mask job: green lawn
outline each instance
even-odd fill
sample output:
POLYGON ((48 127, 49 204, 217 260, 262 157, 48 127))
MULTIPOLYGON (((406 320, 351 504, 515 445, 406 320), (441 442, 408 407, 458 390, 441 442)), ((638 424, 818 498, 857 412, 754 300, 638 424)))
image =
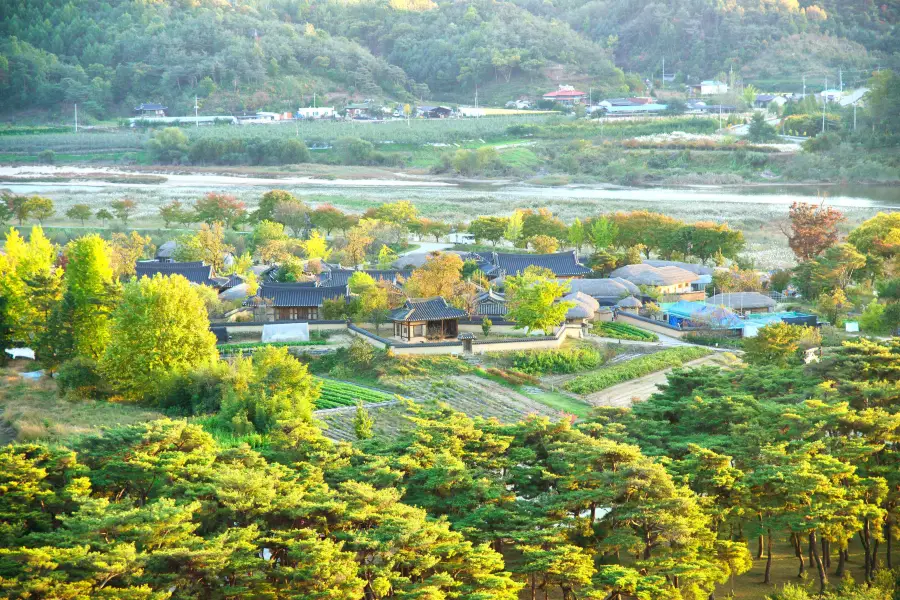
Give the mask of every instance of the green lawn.
POLYGON ((567 395, 553 391, 532 392, 521 389, 516 390, 526 396, 549 407, 563 411, 574 415, 581 419, 589 417, 592 411, 592 407, 586 403, 567 395))

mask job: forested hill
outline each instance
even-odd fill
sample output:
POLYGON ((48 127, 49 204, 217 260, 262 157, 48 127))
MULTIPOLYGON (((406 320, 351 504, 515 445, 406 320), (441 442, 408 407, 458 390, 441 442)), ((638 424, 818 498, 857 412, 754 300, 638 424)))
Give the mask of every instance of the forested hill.
POLYGON ((667 71, 691 79, 710 78, 726 70, 749 80, 779 82, 843 67, 850 78, 866 74, 872 67, 900 62, 897 4, 860 0, 607 0, 184 0, 173 2, 144 0, 0 0, 0 106, 4 112, 68 110, 75 101, 87 117, 125 116, 139 102, 154 101, 169 105, 171 114, 188 114, 198 94, 205 113, 263 109, 289 110, 318 96, 333 101, 370 98, 462 101, 471 98, 477 84, 488 101, 499 101, 567 82, 613 93, 639 87, 642 78, 660 76, 664 57, 667 71))

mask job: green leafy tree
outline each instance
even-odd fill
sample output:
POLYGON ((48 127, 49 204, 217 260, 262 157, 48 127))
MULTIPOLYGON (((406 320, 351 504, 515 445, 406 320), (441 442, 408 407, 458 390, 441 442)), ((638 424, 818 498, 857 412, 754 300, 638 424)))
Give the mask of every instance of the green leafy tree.
POLYGON ((521 274, 506 278, 505 284, 508 307, 507 319, 514 321, 517 328, 524 328, 529 331, 536 329, 543 330, 546 335, 550 335, 564 321, 567 311, 574 306, 575 302, 557 301, 569 291, 568 283, 558 281, 549 270, 529 266, 521 274))
POLYGON ((244 203, 231 195, 215 193, 210 193, 194 202, 194 211, 198 220, 209 225, 220 222, 230 229, 246 217, 246 209, 244 203))
POLYGON ((306 367, 290 354, 286 347, 264 347, 249 358, 240 357, 234 361, 233 390, 223 398, 220 418, 238 433, 245 433, 249 430, 261 433, 269 432, 281 422, 312 422, 312 412, 315 400, 319 397, 320 384, 313 379, 306 367))
POLYGON ((816 343, 817 333, 813 328, 779 322, 765 326, 759 329, 757 336, 745 339, 744 344, 745 355, 748 361, 755 364, 772 364, 784 366, 792 361, 798 360, 798 352, 804 343, 811 348, 816 343))
POLYGON ((817 301, 816 307, 819 313, 833 325, 838 326, 842 323, 844 316, 849 312, 852 306, 842 289, 836 289, 829 293, 824 293, 820 295, 817 301))
POLYGON ((773 126, 766 122, 763 112, 755 111, 748 129, 748 138, 751 142, 758 143, 763 143, 777 139, 777 132, 773 126))
POLYGON ((119 291, 114 278, 109 244, 97 235, 93 234, 71 241, 64 251, 68 260, 63 280, 64 293, 60 302, 54 306, 45 332, 38 344, 41 360, 51 367, 78 356, 96 361, 102 356, 109 341, 109 316, 117 303, 119 291))
POLYGON ((60 298, 62 270, 55 267, 58 249, 44 234, 40 227, 34 226, 27 242, 13 227, 7 234, 4 249, 5 253, 0 255, 0 296, 7 298, 7 309, 13 339, 29 342, 38 338, 45 329, 48 318, 53 307, 60 298))
POLYGON ((86 220, 92 217, 93 213, 89 205, 85 204, 75 204, 67 210, 65 214, 69 218, 80 222, 83 227, 86 220))
POLYGON ((112 220, 116 217, 108 210, 104 208, 105 209, 100 209, 96 212, 95 217, 100 220, 105 228, 107 222, 112 220))
POLYGON ((189 141, 186 134, 179 127, 167 127, 155 133, 148 142, 148 148, 151 154, 156 161, 167 164, 176 164, 181 162, 188 152, 189 146, 189 141))
POLYGON ((585 228, 580 219, 576 218, 569 227, 568 234, 568 240, 575 248, 577 252, 580 252, 582 246, 585 242, 586 236, 585 228))
POLYGON ((270 190, 261 197, 257 210, 252 213, 252 217, 253 221, 261 221, 266 220, 271 221, 275 220, 275 211, 277 206, 282 203, 302 205, 302 202, 289 192, 282 190, 270 190))
POLYGON ((214 336, 209 330, 209 322, 205 306, 197 292, 187 280, 178 275, 167 277, 158 274, 152 278, 145 278, 125 284, 121 302, 111 316, 109 340, 100 362, 102 370, 113 386, 126 397, 140 399, 153 392, 161 380, 173 373, 208 366, 218 359, 214 336))
POLYGON ((55 214, 54 202, 49 198, 34 195, 28 198, 25 202, 25 208, 27 215, 38 220, 39 224, 43 225, 43 222, 55 214))
POLYGON ((185 223, 191 217, 186 216, 186 213, 191 212, 185 208, 181 202, 177 200, 174 200, 159 208, 159 216, 163 219, 165 228, 170 228, 172 223, 185 223))
POLYGON ((483 239, 489 241, 494 246, 505 237, 508 223, 508 219, 501 217, 478 217, 469 224, 468 231, 475 239, 476 243, 480 243, 483 239))
POLYGON ((491 319, 487 317, 484 317, 481 326, 484 337, 489 337, 493 323, 491 319))
POLYGON ((135 201, 130 199, 125 198, 120 200, 114 201, 109 204, 115 217, 121 221, 123 225, 127 226, 128 221, 137 209, 137 205, 135 201))
POLYGON ((356 410, 354 418, 354 432, 358 440, 363 440, 370 439, 373 435, 373 429, 374 421, 365 406, 361 401, 358 401, 356 405, 356 410))
POLYGON ((378 253, 376 264, 378 269, 391 269, 394 263, 399 257, 396 252, 386 245, 382 245, 382 246, 378 253))
POLYGON ((589 222, 587 234, 588 239, 593 247, 598 250, 606 249, 617 245, 618 231, 618 227, 615 222, 604 216, 600 217, 589 222))

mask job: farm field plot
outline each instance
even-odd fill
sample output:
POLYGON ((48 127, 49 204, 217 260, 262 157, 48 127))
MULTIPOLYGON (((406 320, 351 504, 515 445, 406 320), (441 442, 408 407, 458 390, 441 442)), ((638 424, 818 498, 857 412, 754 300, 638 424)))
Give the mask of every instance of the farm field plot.
POLYGON ((463 412, 472 417, 496 418, 503 422, 515 422, 530 414, 538 414, 557 418, 561 412, 498 383, 473 375, 461 375, 448 377, 440 380, 425 378, 390 378, 392 385, 404 391, 406 395, 419 401, 433 401, 444 402, 456 410, 463 412))
POLYGON ((591 332, 599 336, 626 340, 654 342, 659 340, 657 335, 634 326, 625 323, 613 322, 599 322, 592 325, 591 332))
MULTIPOLYGON (((410 426, 410 422, 405 417, 410 414, 405 403, 400 402, 384 406, 377 405, 366 409, 373 420, 373 432, 376 437, 394 437, 404 429, 410 426)), ((323 435, 335 441, 357 441, 354 430, 355 406, 349 406, 338 410, 314 413, 314 418, 323 424, 323 435)))
POLYGON ((697 347, 686 346, 666 350, 626 362, 621 362, 603 369, 581 375, 566 383, 565 388, 569 391, 579 394, 591 394, 620 383, 635 379, 652 373, 679 366, 710 354, 708 349, 697 347))
POLYGON ((321 378, 317 378, 322 384, 320 397, 316 402, 316 408, 320 410, 342 407, 354 407, 359 400, 366 404, 383 402, 394 400, 395 396, 388 393, 350 383, 321 378))

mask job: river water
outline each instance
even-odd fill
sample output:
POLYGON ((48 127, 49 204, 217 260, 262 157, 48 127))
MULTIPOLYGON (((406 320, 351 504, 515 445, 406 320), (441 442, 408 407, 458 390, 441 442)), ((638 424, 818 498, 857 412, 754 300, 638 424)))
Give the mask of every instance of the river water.
POLYGON ((161 174, 167 181, 154 184, 78 179, 79 175, 143 175, 113 168, 43 167, 0 167, 0 187, 21 194, 44 194, 50 197, 75 193, 123 193, 127 190, 138 190, 148 195, 177 195, 232 190, 286 189, 298 195, 316 195, 368 197, 374 201, 431 196, 451 205, 458 200, 462 205, 474 197, 495 199, 499 204, 519 205, 524 198, 529 204, 544 198, 547 206, 559 203, 592 204, 646 203, 680 205, 697 202, 706 205, 739 204, 788 206, 795 201, 813 201, 824 198, 827 203, 835 207, 881 210, 900 210, 900 186, 874 185, 799 185, 697 186, 678 188, 627 188, 599 185, 534 186, 507 182, 475 182, 431 181, 399 175, 392 179, 324 179, 309 177, 291 177, 265 178, 208 174, 161 174), (71 181, 17 182, 17 177, 72 175, 71 181))

